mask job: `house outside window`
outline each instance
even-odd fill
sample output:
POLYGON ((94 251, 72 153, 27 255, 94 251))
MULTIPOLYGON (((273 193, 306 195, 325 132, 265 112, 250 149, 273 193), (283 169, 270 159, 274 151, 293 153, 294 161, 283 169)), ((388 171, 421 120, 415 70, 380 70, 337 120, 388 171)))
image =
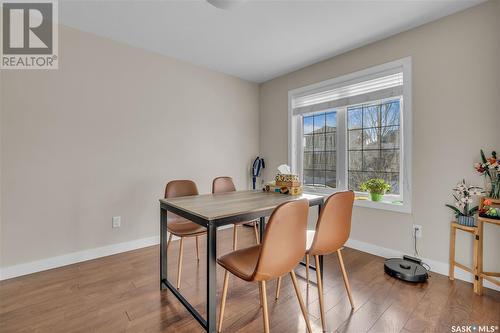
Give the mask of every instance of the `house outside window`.
POLYGON ((369 194, 359 191, 361 183, 372 178, 382 178, 391 185, 391 189, 384 197, 382 202, 373 202, 366 200, 356 200, 356 205, 411 213, 411 58, 405 58, 400 60, 309 86, 289 91, 289 163, 292 167, 293 172, 299 174, 303 182, 306 192, 322 193, 327 194, 349 189, 355 191, 357 198, 367 198, 369 194))

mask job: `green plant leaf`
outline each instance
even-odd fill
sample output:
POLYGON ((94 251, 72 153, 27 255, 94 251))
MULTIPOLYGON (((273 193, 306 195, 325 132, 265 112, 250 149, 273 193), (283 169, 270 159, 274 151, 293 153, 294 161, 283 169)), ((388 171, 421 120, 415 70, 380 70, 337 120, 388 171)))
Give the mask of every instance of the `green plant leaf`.
POLYGON ((458 215, 463 215, 461 211, 456 207, 449 204, 446 204, 445 206, 450 208, 458 215))
POLYGON ((480 151, 482 162, 485 163, 487 162, 487 160, 485 156, 484 151, 481 149, 480 151))
POLYGON ((479 207, 478 206, 474 206, 476 207, 471 208, 468 213, 470 217, 472 215, 473 215, 478 211, 479 207))
POLYGON ((386 192, 391 190, 391 186, 384 180, 379 178, 372 178, 362 183, 359 187, 361 191, 367 191, 371 193, 378 194, 385 194, 386 192))

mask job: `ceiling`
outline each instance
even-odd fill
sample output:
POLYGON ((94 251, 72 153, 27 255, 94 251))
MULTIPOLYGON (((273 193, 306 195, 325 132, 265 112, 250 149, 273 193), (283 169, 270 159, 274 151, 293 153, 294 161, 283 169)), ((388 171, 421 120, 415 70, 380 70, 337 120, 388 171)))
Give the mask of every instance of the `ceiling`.
POLYGON ((271 1, 247 0, 227 10, 218 9, 203 0, 163 1, 81 1, 61 0, 59 4, 60 20, 62 24, 166 55, 244 79, 260 83, 347 51, 440 18, 478 4, 485 0, 409 1, 405 0, 381 1, 369 0, 365 1, 351 0, 314 1, 310 0, 292 1, 277 0, 271 1))

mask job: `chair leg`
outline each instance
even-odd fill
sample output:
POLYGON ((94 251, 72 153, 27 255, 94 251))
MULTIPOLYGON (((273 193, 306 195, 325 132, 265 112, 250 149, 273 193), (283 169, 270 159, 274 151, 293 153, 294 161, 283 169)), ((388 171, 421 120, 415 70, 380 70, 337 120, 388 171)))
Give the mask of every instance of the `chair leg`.
POLYGON ((309 258, 309 254, 306 254, 306 275, 307 285, 309 285, 309 265, 310 263, 309 258))
POLYGON ((170 234, 167 242, 166 248, 167 252, 170 245, 173 235, 171 232, 170 234))
POLYGON ((256 240, 257 245, 258 244, 260 243, 259 234, 257 226, 257 222, 254 222, 253 224, 254 232, 256 240))
POLYGON ((269 320, 267 302, 266 288, 266 284, 265 281, 260 281, 260 286, 261 286, 260 290, 262 302, 263 320, 264 327, 264 331, 265 333, 269 333, 269 320))
POLYGON ((320 313, 322 325, 322 329, 324 333, 326 330, 326 324, 324 312, 324 306, 323 289, 321 275, 321 270, 319 260, 319 256, 315 255, 316 274, 317 280, 318 292, 320 307, 320 313))
POLYGON ((227 293, 228 289, 229 273, 226 269, 225 273, 224 278, 223 290, 221 298, 221 304, 219 318, 218 328, 218 332, 220 333, 222 329, 223 318, 225 309, 227 293))
POLYGON ((237 248, 237 226, 235 223, 233 226, 233 250, 236 250, 237 248))
POLYGON ((295 273, 293 270, 290 273, 296 294, 301 310, 302 313, 306 323, 307 329, 308 332, 311 333, 312 331, 309 320, 308 313, 305 307, 296 278, 295 273))
POLYGON ((196 256, 198 261, 200 260, 199 253, 199 243, 198 236, 194 237, 196 238, 196 256))
POLYGON ((178 266, 177 285, 177 289, 181 288, 180 287, 181 276, 182 266, 183 245, 183 243, 184 237, 181 237, 180 240, 180 245, 178 261, 178 266))
POLYGON ((259 302, 261 308, 263 303, 262 300, 262 287, 260 282, 256 283, 258 284, 259 294, 259 302))
POLYGON ((282 277, 280 277, 282 276, 278 277, 277 282, 276 291, 275 300, 278 300, 280 291, 282 277))
POLYGON ((354 303, 352 297, 351 291, 347 275, 344 264, 343 259, 340 248, 337 252, 341 269, 345 286, 347 291, 350 302, 352 309, 354 309, 354 303))

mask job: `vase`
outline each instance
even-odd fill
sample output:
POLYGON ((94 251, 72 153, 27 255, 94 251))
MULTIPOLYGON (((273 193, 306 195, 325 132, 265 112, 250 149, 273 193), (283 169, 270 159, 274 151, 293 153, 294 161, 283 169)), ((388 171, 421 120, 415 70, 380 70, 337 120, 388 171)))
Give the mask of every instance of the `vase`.
POLYGON ((467 216, 459 215, 457 220, 458 224, 464 225, 465 226, 474 227, 474 216, 467 216))
POLYGON ((491 172, 490 170, 491 178, 491 186, 490 190, 489 197, 495 199, 500 199, 500 173, 495 171, 496 170, 492 170, 491 172))
POLYGON ((374 193, 370 192, 371 201, 373 201, 377 202, 382 200, 383 198, 383 194, 378 193, 374 193))

